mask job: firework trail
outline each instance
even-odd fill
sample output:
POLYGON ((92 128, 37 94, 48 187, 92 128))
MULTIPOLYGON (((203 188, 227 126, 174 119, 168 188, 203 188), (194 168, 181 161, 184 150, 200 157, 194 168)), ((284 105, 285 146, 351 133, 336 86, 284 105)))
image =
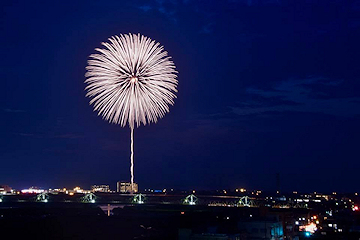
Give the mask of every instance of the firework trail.
POLYGON ((161 45, 147 37, 130 33, 109 38, 109 42, 103 43, 104 48, 95 48, 98 53, 90 55, 86 69, 85 79, 87 93, 86 96, 90 98, 90 103, 94 108, 103 118, 111 123, 119 124, 123 127, 128 124, 131 130, 131 187, 133 187, 134 179, 133 169, 134 163, 133 139, 135 126, 145 125, 152 122, 156 123, 160 117, 161 119, 169 110, 169 105, 173 105, 177 90, 177 72, 173 63, 167 53, 161 45))

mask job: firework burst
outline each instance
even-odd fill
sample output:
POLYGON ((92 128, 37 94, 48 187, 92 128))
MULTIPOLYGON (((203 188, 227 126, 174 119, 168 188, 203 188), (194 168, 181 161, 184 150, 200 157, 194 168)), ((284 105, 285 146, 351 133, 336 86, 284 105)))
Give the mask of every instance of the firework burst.
POLYGON ((90 59, 88 62, 86 77, 86 84, 87 96, 91 98, 90 104, 94 105, 94 110, 98 111, 98 115, 102 115, 107 121, 125 126, 128 122, 130 128, 138 127, 142 123, 145 125, 151 122, 157 122, 158 118, 163 117, 166 112, 169 112, 169 105, 173 105, 177 85, 175 65, 160 44, 146 37, 133 34, 110 37, 108 43, 101 43, 106 48, 98 49, 94 49, 100 53, 90 55, 90 59))
POLYGON ((163 117, 169 110, 169 105, 173 105, 176 97, 177 87, 176 73, 175 66, 168 54, 160 44, 146 37, 139 34, 125 34, 108 38, 109 42, 103 43, 104 48, 95 48, 98 53, 90 55, 86 69, 85 79, 87 93, 86 96, 90 98, 90 103, 94 108, 103 118, 112 123, 119 124, 123 127, 128 124, 131 129, 131 182, 133 187, 133 131, 135 126, 139 127, 141 123, 145 125, 152 122, 156 123, 158 119, 163 117))

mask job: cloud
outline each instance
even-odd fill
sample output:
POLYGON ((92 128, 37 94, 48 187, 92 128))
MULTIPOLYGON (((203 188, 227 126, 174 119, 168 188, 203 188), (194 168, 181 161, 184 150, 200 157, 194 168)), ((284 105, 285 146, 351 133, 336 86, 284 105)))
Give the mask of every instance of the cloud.
POLYGON ((36 135, 29 133, 15 133, 13 134, 25 137, 32 137, 36 135))
POLYGON ((299 79, 291 79, 281 82, 271 89, 247 88, 248 99, 239 103, 239 105, 231 108, 233 112, 239 115, 244 115, 259 114, 269 112, 282 112, 291 111, 302 112, 321 113, 342 116, 351 116, 360 114, 360 97, 351 97, 333 98, 327 97, 327 89, 340 87, 339 86, 344 82, 340 80, 335 81, 320 77, 313 78, 299 79))
POLYGON ((26 111, 25 110, 17 109, 3 109, 3 111, 10 113, 25 113, 26 111))
POLYGON ((152 7, 148 5, 142 5, 144 6, 139 6, 139 9, 144 10, 142 11, 147 12, 152 9, 152 7))
POLYGON ((60 134, 56 135, 52 134, 47 135, 47 134, 29 133, 14 133, 12 134, 18 135, 24 137, 42 138, 55 139, 74 139, 83 138, 84 136, 79 134, 69 133, 60 134))
POLYGON ((175 17, 176 13, 176 5, 178 5, 178 2, 176 1, 168 1, 156 0, 158 1, 154 1, 153 4, 149 5, 150 4, 142 5, 138 6, 139 9, 145 12, 149 12, 150 10, 154 10, 159 12, 163 14, 169 18, 171 20, 175 22, 177 22, 177 18, 175 17))
POLYGON ((212 27, 213 23, 209 23, 205 25, 204 25, 200 31, 200 33, 207 34, 209 34, 213 32, 212 27))
POLYGON ((229 2, 231 2, 245 4, 248 6, 270 5, 274 4, 279 5, 281 4, 281 0, 229 0, 229 2))
POLYGON ((78 134, 69 133, 65 133, 65 134, 56 135, 51 138, 57 138, 70 139, 74 139, 83 138, 83 136, 78 134))

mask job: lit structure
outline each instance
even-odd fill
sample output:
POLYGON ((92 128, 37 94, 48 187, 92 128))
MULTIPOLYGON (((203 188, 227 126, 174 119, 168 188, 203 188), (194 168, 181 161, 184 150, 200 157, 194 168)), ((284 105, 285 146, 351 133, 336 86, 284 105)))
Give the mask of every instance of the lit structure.
POLYGON ((237 205, 239 206, 246 207, 250 207, 254 206, 254 204, 253 200, 252 200, 247 196, 243 196, 245 197, 241 197, 239 200, 237 205))
POLYGON ((198 199, 195 195, 191 194, 192 195, 189 195, 185 198, 183 203, 189 205, 196 205, 196 204, 198 200, 198 199))
MULTIPOLYGON (((73 191, 75 193, 85 193, 86 191, 78 186, 74 188, 73 191)), ((67 192, 69 192, 68 190, 67 192)))
MULTIPOLYGON (((103 118, 111 123, 119 124, 123 127, 128 124, 131 130, 131 163, 130 167, 131 179, 131 187, 134 187, 134 128, 144 124, 155 123, 169 111, 169 105, 173 105, 178 82, 174 63, 170 59, 167 53, 161 45, 147 37, 130 33, 109 38, 107 43, 101 43, 105 47, 101 49, 95 49, 98 53, 90 55, 86 69, 85 79, 87 93, 86 96, 91 98, 90 103, 94 108, 103 118)), ((136 192, 132 188, 130 192, 136 192)))
POLYGON ((25 189, 21 190, 21 193, 25 193, 26 195, 26 193, 31 194, 35 194, 33 193, 37 194, 45 192, 44 191, 43 189, 39 189, 35 187, 30 187, 29 189, 25 189))
POLYGON ((12 192, 11 186, 10 188, 8 185, 0 185, 0 194, 6 194, 12 192))
POLYGON ((110 188, 109 185, 94 185, 91 187, 91 191, 94 192, 110 192, 110 188))
POLYGON ((317 231, 317 227, 315 223, 311 223, 303 226, 299 226, 299 230, 303 232, 305 232, 305 236, 308 237, 309 237, 317 231))
POLYGON ((139 193, 140 194, 136 194, 133 198, 133 202, 139 204, 143 204, 145 199, 145 196, 143 194, 139 193))
POLYGON ((96 202, 96 198, 97 198, 95 194, 91 193, 86 194, 84 197, 81 198, 81 202, 86 203, 94 203, 96 202))
POLYGON ((138 185, 137 183, 133 183, 132 187, 130 182, 123 182, 119 181, 118 183, 117 181, 117 192, 124 193, 131 193, 129 192, 137 193, 138 191, 138 185))
POLYGON ((47 195, 45 192, 43 192, 39 194, 36 196, 36 202, 42 202, 47 203, 49 199, 48 193, 47 195))

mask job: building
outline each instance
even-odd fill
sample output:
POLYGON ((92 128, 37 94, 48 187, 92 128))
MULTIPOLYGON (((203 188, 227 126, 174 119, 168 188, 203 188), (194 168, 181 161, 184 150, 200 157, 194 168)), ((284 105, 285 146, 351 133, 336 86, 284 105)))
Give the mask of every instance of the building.
POLYGON ((110 188, 109 185, 94 185, 92 186, 91 187, 91 191, 94 192, 110 192, 110 188))
POLYGON ((127 193, 132 192, 137 193, 138 191, 138 185, 137 183, 133 183, 133 188, 131 188, 131 183, 127 182, 123 182, 119 181, 118 183, 117 181, 117 192, 123 193, 127 193))
POLYGON ((11 187, 10 187, 7 185, 0 185, 0 194, 2 194, 11 193, 12 191, 11 187))
POLYGON ((238 228, 244 237, 248 240, 256 240, 260 239, 275 240, 279 240, 283 239, 283 229, 282 222, 279 220, 275 218, 276 219, 269 219, 247 220, 239 221, 238 224, 238 228))

